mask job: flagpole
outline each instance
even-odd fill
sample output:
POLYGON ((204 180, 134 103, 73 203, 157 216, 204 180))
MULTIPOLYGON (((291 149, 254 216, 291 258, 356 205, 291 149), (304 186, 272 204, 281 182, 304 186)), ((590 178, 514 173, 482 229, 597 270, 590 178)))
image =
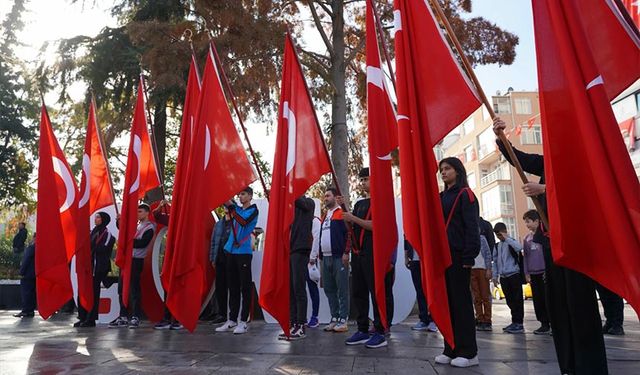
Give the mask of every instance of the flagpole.
MULTIPOLYGON (((485 93, 481 86, 479 81, 473 70, 470 62, 467 57, 446 16, 442 8, 437 0, 429 0, 432 8, 440 19, 445 28, 450 39, 458 53, 462 61, 465 70, 467 74, 472 81, 482 102, 487 109, 492 119, 497 117, 492 106, 489 102, 485 93)), ((502 130, 496 134, 504 146, 523 183, 525 184, 529 183, 528 179, 523 169, 519 160, 516 156, 511 144, 502 130)), ((544 225, 549 229, 549 224, 546 212, 537 196, 532 196, 531 198, 541 218, 544 225)))
MULTIPOLYGON (((634 22, 629 13, 629 12, 626 7, 622 2, 621 0, 614 0, 622 17, 631 29, 631 31, 635 34, 637 38, 640 38, 640 33, 639 29, 634 22)), ((640 7, 640 3, 638 3, 638 7, 640 7)))
POLYGON ((269 190, 267 190, 266 183, 256 156, 249 139, 247 131, 243 121, 236 101, 235 96, 223 67, 216 48, 213 39, 210 39, 210 43, 216 64, 219 66, 221 74, 218 75, 221 76, 225 86, 230 95, 233 107, 240 124, 257 172, 267 200, 269 200, 269 190))
POLYGON ((155 126, 152 120, 151 114, 148 102, 148 95, 144 76, 141 72, 140 76, 140 80, 143 90, 144 99, 145 104, 145 108, 148 118, 148 122, 151 127, 151 141, 153 149, 154 160, 156 164, 156 170, 160 183, 160 187, 162 194, 162 199, 165 200, 166 198, 164 182, 163 174, 160 167, 160 163, 159 159, 156 139, 155 126))
POLYGON ((383 32, 383 30, 376 4, 375 0, 366 0, 370 2, 373 12, 376 25, 377 33, 379 37, 379 41, 378 45, 382 45, 383 51, 389 72, 390 79, 394 89, 394 92, 397 92, 394 72, 386 43, 386 38, 383 32))
POLYGON ((119 212, 113 183, 110 170, 110 166, 106 152, 103 139, 98 125, 97 116, 97 107, 94 96, 92 91, 91 96, 91 101, 94 111, 94 116, 96 127, 95 131, 97 132, 97 137, 99 142, 99 146, 102 152, 105 162, 107 169, 107 176, 110 187, 111 193, 115 208, 116 216, 118 216, 119 212))

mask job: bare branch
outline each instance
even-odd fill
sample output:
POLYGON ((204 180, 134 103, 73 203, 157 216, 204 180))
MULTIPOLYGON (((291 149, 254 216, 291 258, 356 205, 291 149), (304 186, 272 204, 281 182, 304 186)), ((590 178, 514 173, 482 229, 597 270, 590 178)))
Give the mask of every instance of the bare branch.
POLYGON ((330 55, 334 57, 333 47, 324 29, 321 21, 316 9, 314 5, 315 2, 312 0, 308 0, 307 2, 313 17, 315 25, 319 32, 321 36, 330 55))
POLYGON ((331 9, 328 7, 327 3, 320 1, 316 1, 317 4, 331 17, 333 17, 333 13, 331 9))
POLYGON ((328 71, 330 67, 326 64, 331 60, 325 56, 318 54, 314 52, 303 50, 301 50, 302 53, 308 56, 312 59, 318 64, 328 71))

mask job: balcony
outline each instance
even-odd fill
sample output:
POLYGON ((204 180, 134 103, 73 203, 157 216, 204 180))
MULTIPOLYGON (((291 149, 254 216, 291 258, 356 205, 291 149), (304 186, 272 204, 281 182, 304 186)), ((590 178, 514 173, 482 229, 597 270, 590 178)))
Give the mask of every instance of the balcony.
POLYGON ((499 217, 512 216, 514 215, 514 208, 513 204, 509 203, 502 203, 496 206, 484 207, 482 214, 483 218, 487 220, 492 220, 499 217))
POLYGON ((492 172, 485 176, 481 178, 480 185, 484 187, 490 184, 495 181, 502 180, 510 180, 511 177, 509 165, 505 163, 492 172))

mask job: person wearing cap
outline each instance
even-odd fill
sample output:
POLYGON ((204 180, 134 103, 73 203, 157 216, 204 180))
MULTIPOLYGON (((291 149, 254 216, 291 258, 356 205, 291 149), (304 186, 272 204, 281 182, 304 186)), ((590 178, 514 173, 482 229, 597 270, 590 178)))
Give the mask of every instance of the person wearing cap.
MULTIPOLYGON (((357 312, 356 318, 358 326, 358 331, 344 342, 348 345, 355 345, 364 344, 368 348, 378 348, 387 346, 384 327, 380 319, 377 304, 375 297, 373 251, 373 236, 372 231, 373 227, 371 215, 371 202, 369 196, 369 168, 363 168, 359 174, 360 188, 366 197, 358 201, 355 205, 352 213, 345 213, 344 218, 346 222, 352 223, 353 229, 353 241, 351 262, 352 272, 352 291, 351 296, 357 312), (370 296, 373 303, 375 332, 370 336, 369 332, 369 300, 370 296)), ((393 307, 390 301, 382 301, 386 304, 390 319, 393 307)), ((389 281, 385 279, 385 290, 389 290, 388 285, 389 281)), ((392 270, 392 260, 389 259, 389 269, 392 270)), ((388 324, 392 320, 388 319, 388 324)))
POLYGON ((247 324, 249 316, 253 290, 251 264, 252 258, 252 235, 257 223, 259 211, 256 205, 252 204, 253 190, 250 186, 238 193, 239 205, 230 200, 225 204, 231 218, 231 233, 224 247, 229 291, 229 313, 227 322, 217 328, 215 332, 232 332, 236 334, 245 334, 249 328, 247 324), (242 309, 239 308, 242 299, 242 309))
POLYGON ((107 227, 111 220, 110 215, 104 212, 98 212, 93 219, 95 225, 90 234, 91 259, 93 283, 93 305, 91 311, 87 311, 80 303, 78 307, 79 317, 79 321, 74 324, 74 327, 95 327, 98 316, 98 312, 100 297, 100 285, 105 280, 107 275, 111 270, 111 256, 116 239, 107 227))

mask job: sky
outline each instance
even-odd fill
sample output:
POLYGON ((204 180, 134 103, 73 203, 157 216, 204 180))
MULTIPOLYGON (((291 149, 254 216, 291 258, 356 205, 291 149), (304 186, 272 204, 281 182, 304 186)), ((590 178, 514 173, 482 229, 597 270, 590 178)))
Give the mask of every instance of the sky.
MULTIPOLYGON (((71 4, 71 0, 29 0, 27 4, 27 13, 24 18, 25 26, 19 36, 24 45, 16 51, 18 58, 35 64, 40 56, 40 48, 44 43, 78 35, 95 36, 105 26, 118 26, 115 18, 111 16, 109 9, 113 4, 113 0, 84 0, 87 5, 83 7, 83 0, 78 0, 75 4, 71 4)), ((506 92, 509 87, 519 90, 535 90, 537 86, 531 0, 473 0, 473 10, 469 17, 481 16, 497 24, 501 27, 519 36, 520 42, 516 50, 517 54, 514 64, 501 67, 494 65, 476 67, 475 71, 487 95, 495 95, 496 91, 506 92)), ((263 154, 266 160, 271 163, 275 147, 275 133, 267 134, 265 124, 247 121, 249 136, 255 149, 263 154)), ((316 31, 310 28, 304 35, 304 44, 309 48, 322 51, 323 47, 316 31)), ((79 100, 83 98, 84 88, 82 84, 77 84, 69 90, 73 99, 79 100)), ((8 0, 0 0, 0 19, 3 19, 14 1, 8 0)), ((49 48, 43 57, 51 61, 56 57, 53 48, 49 48)), ((56 93, 49 93, 44 98, 50 103, 55 103, 56 93)), ((275 119, 271 122, 275 125, 275 119)))

